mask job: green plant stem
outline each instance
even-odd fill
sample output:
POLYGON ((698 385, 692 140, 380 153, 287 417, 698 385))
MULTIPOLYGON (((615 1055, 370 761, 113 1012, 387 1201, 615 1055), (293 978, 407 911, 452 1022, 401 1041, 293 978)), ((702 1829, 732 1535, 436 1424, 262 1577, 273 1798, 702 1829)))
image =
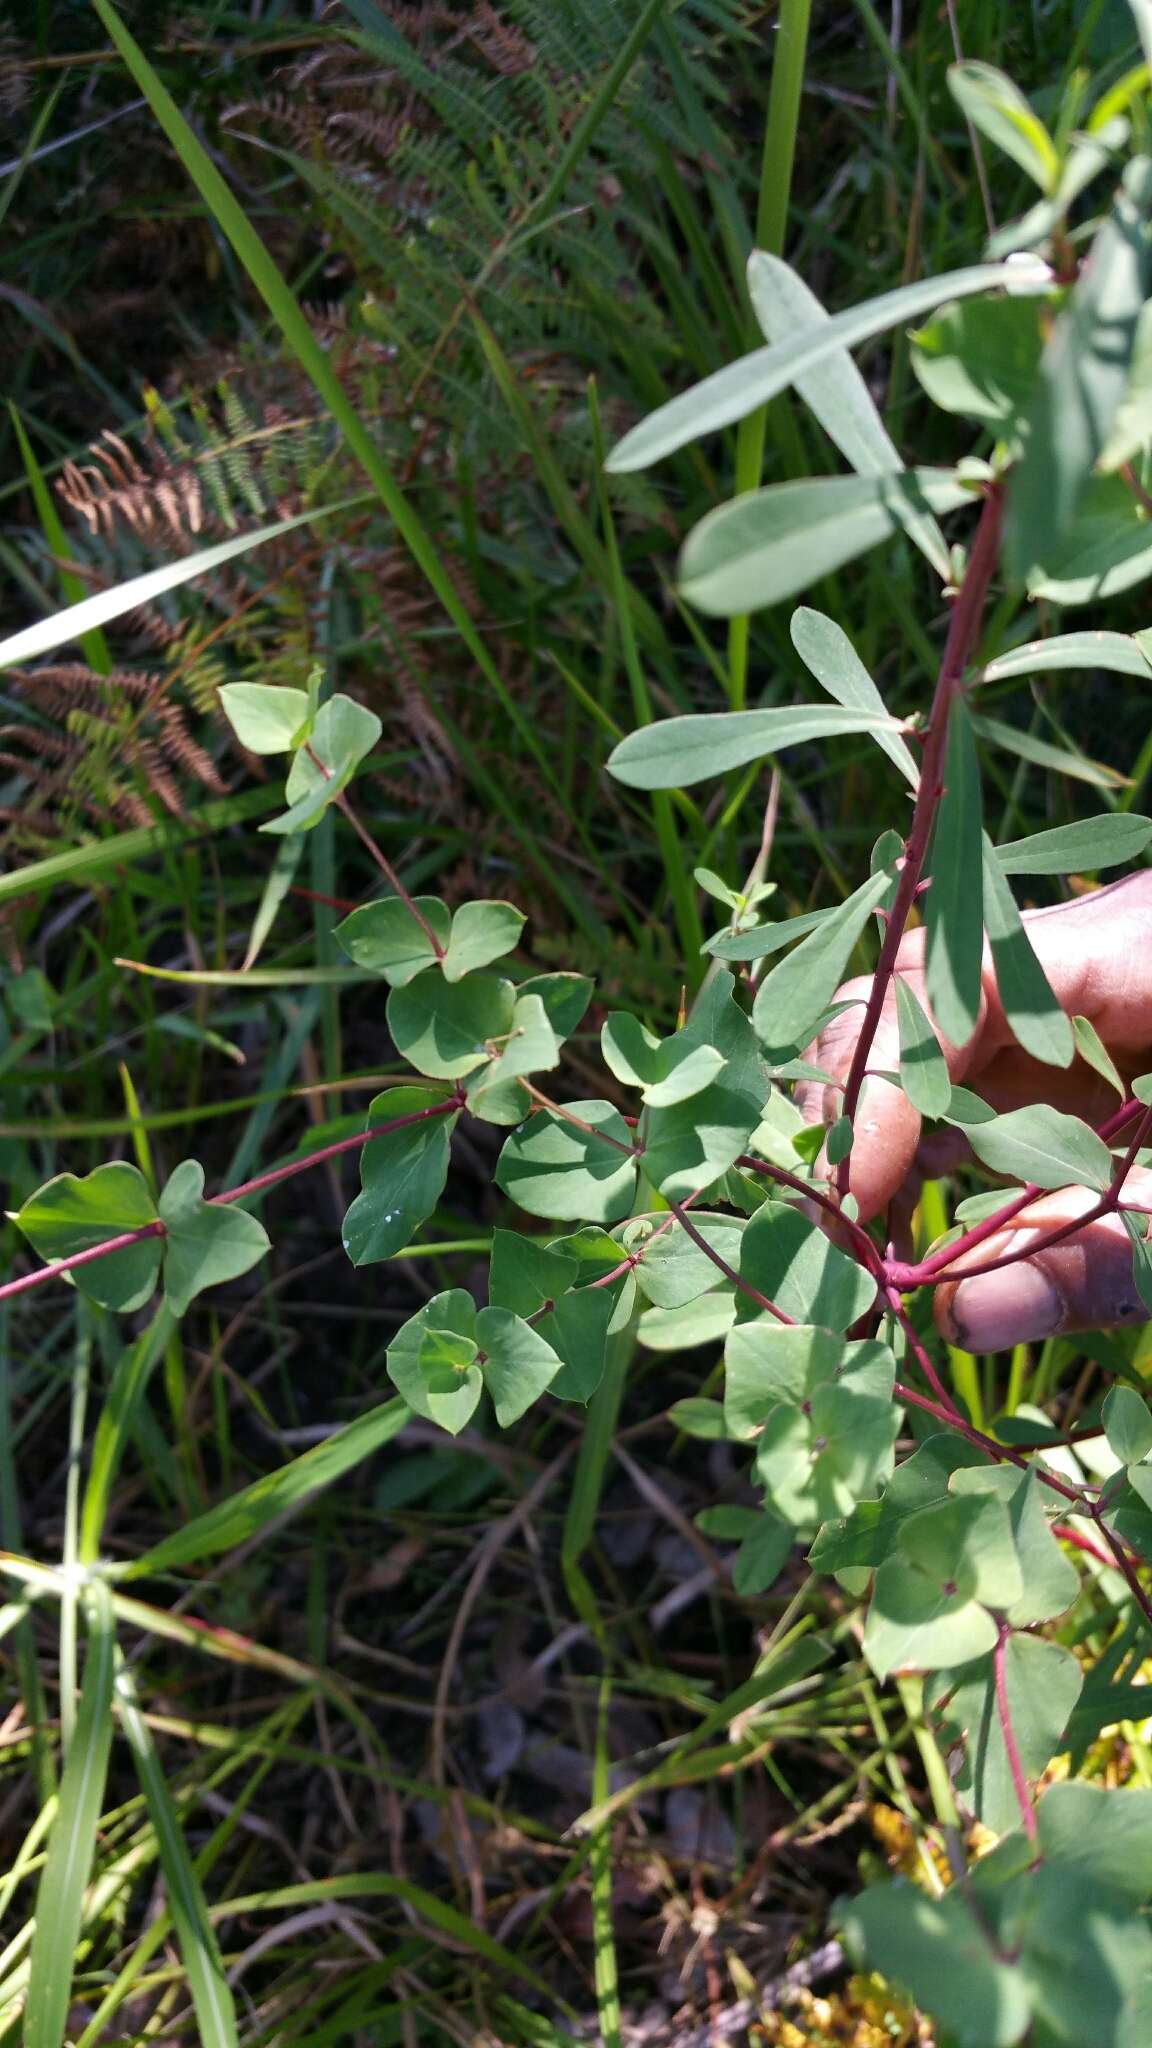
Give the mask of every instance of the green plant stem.
MULTIPOLYGON (((761 171, 756 227, 756 245, 775 256, 783 254, 808 38, 812 0, 781 0, 776 36, 761 171)), ((761 481, 769 409, 762 406, 742 420, 737 432, 734 487, 737 495, 757 488, 761 481)), ((745 614, 732 618, 729 630, 729 702, 732 710, 744 709, 747 694, 750 618, 745 614)))

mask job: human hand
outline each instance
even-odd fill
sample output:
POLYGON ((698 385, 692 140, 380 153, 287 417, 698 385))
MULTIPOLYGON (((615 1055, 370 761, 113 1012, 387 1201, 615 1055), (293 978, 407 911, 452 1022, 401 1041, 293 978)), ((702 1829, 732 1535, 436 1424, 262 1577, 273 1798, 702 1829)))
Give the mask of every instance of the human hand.
MULTIPOLYGON (((949 1278, 935 1289, 936 1323, 949 1341, 975 1351, 994 1350, 1056 1334, 1128 1325, 1146 1316, 1133 1278, 1130 1240, 1118 1214, 1102 1215, 1049 1249, 1021 1259, 1021 1252, 1098 1207, 1100 1197, 1083 1188, 1042 1196, 956 1262, 955 1276, 979 1267, 978 1278, 949 1278), (983 1269, 1007 1257, 995 1272, 983 1269)), ((1023 914, 1028 935, 1062 1009, 1091 1021, 1125 1082, 1152 1067, 1152 871, 1144 871, 1062 905, 1023 914)), ((921 1151, 921 1117, 899 1088, 879 1077, 900 1065, 895 982, 886 994, 868 1061, 869 1077, 856 1119, 849 1183, 863 1222, 898 1204, 926 1173, 941 1170, 934 1139, 921 1151)), ((977 1029, 962 1049, 941 1041, 951 1079, 970 1087, 999 1112, 1043 1102, 1097 1124, 1117 1106, 1110 1086, 1078 1057, 1066 1070, 1043 1064, 1024 1052, 1011 1035, 999 998, 987 948, 977 1029)), ((807 1056, 842 1085, 851 1065, 872 980, 866 976, 844 984, 837 999, 855 1004, 833 1021, 807 1056)), ((896 969, 931 1016, 924 976, 924 932, 907 934, 896 955, 896 969)), ((798 1089, 798 1103, 808 1122, 832 1123, 841 1111, 841 1088, 812 1083, 798 1089)), ((1152 1206, 1152 1173, 1133 1167, 1125 1182, 1125 1203, 1152 1206)))

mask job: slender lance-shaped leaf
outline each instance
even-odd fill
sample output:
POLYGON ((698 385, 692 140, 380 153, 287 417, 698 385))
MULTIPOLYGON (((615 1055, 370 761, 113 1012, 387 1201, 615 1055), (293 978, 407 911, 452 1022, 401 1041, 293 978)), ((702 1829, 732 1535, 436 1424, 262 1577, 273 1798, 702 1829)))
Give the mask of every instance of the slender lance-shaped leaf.
POLYGON ((117 1657, 115 1696, 119 1722, 133 1756, 157 1843, 169 1904, 195 2014, 200 2048, 235 2048, 238 2040, 235 2006, 197 1872, 186 1845, 150 1730, 141 1712, 131 1676, 122 1656, 117 1657))
POLYGON ((334 504, 318 507, 213 546, 127 580, 67 607, 0 642, 0 669, 23 664, 83 636, 133 610, 149 604, 170 591, 294 529, 364 502, 373 493, 361 492, 334 504))
POLYGON ((23 2048, 61 2048, 68 2021, 76 1947, 81 1925, 84 1893, 89 1879, 107 1771, 113 1725, 112 1706, 115 1642, 111 1604, 107 1586, 95 1581, 87 1594, 88 1647, 73 1739, 60 1785, 59 1803, 37 1892, 35 1926, 31 1949, 23 2048))
POLYGON ((971 723, 977 736, 1031 764, 1099 789, 1118 791, 1127 787, 1127 778, 1104 764, 1042 739, 1028 731, 1006 725, 1002 721, 975 715, 971 723))
POLYGON ((973 1034, 979 1016, 983 943, 981 801, 979 766, 966 703, 957 698, 950 714, 944 790, 936 820, 931 863, 932 882, 926 898, 926 982, 929 1001, 941 1030, 954 1045, 963 1046, 973 1034))
MULTIPOLYGON (((887 713, 881 694, 842 628, 826 615, 807 607, 799 607, 793 614, 789 627, 793 645, 815 678, 839 704, 855 709, 887 713)), ((878 729, 875 736, 878 744, 914 789, 919 785, 919 768, 905 740, 878 729)))
POLYGON ((982 837, 983 859, 984 922, 991 948, 1001 1003, 1013 1035, 1024 1049, 1042 1062, 1061 1067, 1069 1066, 1076 1050, 1072 1022, 1057 1000, 1024 928, 1008 882, 999 866, 987 833, 982 837))
POLYGON ((861 732, 898 733, 898 723, 885 712, 817 704, 712 714, 691 714, 654 723, 629 734, 612 752, 606 765, 614 778, 632 788, 672 790, 711 777, 812 739, 861 732))
POLYGON ((410 1417, 406 1403, 395 1398, 376 1407, 275 1472, 266 1475, 172 1533, 129 1565, 126 1576, 136 1577, 179 1569, 251 1539, 278 1516, 293 1509, 390 1441, 410 1417))
POLYGON ((1105 630, 1075 632, 1027 642, 990 662, 982 673, 982 681, 997 681, 1037 672, 1102 669, 1131 675, 1145 682, 1152 680, 1152 664, 1142 650, 1139 637, 1105 630))
POLYGON ((946 512, 970 500, 972 490, 953 470, 922 468, 864 477, 840 476, 811 478, 771 485, 735 499, 709 513, 689 535, 681 555, 678 584, 684 598, 708 615, 724 617, 765 608, 789 597, 895 534, 917 510, 946 512))
MULTIPOLYGON (((796 378, 796 390, 857 474, 872 474, 900 469, 902 462, 864 379, 846 347, 796 378)), ((754 312, 768 343, 797 339, 798 330, 808 327, 818 332, 831 317, 803 279, 779 256, 758 248, 749 258, 747 268, 748 289, 754 312)), ((943 534, 930 514, 909 513, 907 533, 945 581, 950 577, 949 552, 943 534)))
POLYGON ((1058 874, 1091 872, 1135 860, 1152 838, 1152 819, 1133 813, 1108 813, 1036 834, 995 849, 996 862, 1004 875, 1058 874))
POLYGON ((1015 574, 1022 575, 1034 565, 1050 568, 1052 555, 1068 537, 1086 487, 1126 391, 1139 315, 1147 293, 1150 252, 1148 216, 1152 200, 1152 160, 1138 156, 1128 165, 1111 212, 1096 236, 1092 251, 1045 350, 1037 393, 1029 414, 1025 454, 1010 483, 1005 556, 1015 574))
POLYGON ((982 264, 907 285, 835 315, 817 329, 805 328, 801 333, 744 356, 666 404, 625 435, 612 452, 606 465, 614 474, 645 468, 698 438, 741 419, 820 364, 863 341, 922 315, 947 300, 998 287, 1045 289, 1052 273, 1038 259, 1028 278, 1017 264, 982 264))
POLYGON ((930 1021, 909 983, 897 974, 895 982, 900 1051, 900 1082, 909 1100, 922 1115, 939 1118, 947 1111, 951 1097, 951 1083, 945 1059, 930 1021))
POLYGON ((762 980, 753 1007, 753 1024, 771 1059, 802 1051, 842 979, 853 950, 872 912, 880 906, 892 882, 890 869, 872 876, 762 980))

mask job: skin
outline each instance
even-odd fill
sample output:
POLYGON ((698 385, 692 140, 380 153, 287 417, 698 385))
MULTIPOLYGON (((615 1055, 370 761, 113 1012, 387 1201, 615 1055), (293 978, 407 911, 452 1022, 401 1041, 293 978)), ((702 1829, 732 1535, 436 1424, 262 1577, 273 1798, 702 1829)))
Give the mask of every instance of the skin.
MULTIPOLYGON (((948 1341, 974 1351, 988 1351, 1079 1330, 1121 1327, 1147 1318, 1132 1277, 1131 1247, 1119 1216, 1102 1217, 1049 1252, 935 1290, 936 1322, 948 1341)), ((1143 871, 1069 902, 1023 915, 1029 937, 1061 1007, 1092 1022, 1125 1082, 1152 1069, 1152 871, 1143 871)), ((899 1067, 899 1037, 894 986, 888 991, 871 1053, 857 1121, 850 1184, 864 1222, 886 1211, 897 1234, 925 1173, 939 1173, 963 1155, 955 1138, 921 1140, 921 1117, 902 1093, 879 1075, 899 1067)), ((970 1043, 959 1049, 942 1040, 950 1076, 1002 1112, 1042 1101, 1096 1124, 1118 1107, 1115 1091, 1078 1057, 1064 1070, 1035 1061, 1014 1042, 1000 1005, 990 956, 986 951, 978 1025, 970 1043)), ((1089 1210, 1098 1198, 1084 1189, 1067 1189, 1040 1198, 997 1234, 957 1261, 956 1274, 1018 1251, 1089 1210)), ((847 1078, 872 981, 865 976, 844 984, 837 999, 856 1005, 834 1020, 807 1056, 841 1083, 847 1078)), ((931 1016, 924 983, 924 932, 908 933, 898 951, 896 968, 931 1016)), ((831 1124, 840 1112, 840 1089, 804 1083, 796 1094, 807 1121, 831 1124)), ((1125 1184, 1125 1201, 1152 1206, 1152 1173, 1134 1169, 1125 1184)))

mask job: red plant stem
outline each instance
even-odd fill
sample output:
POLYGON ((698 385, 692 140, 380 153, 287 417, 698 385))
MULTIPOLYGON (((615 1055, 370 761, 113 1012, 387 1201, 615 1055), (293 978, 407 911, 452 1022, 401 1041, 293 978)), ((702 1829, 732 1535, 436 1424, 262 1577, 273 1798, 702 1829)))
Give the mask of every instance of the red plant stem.
POLYGON ((994 1679, 997 1711, 1010 1772, 1025 1831, 1032 1843, 1037 1840, 1037 1820, 1033 1800, 1015 1736, 1008 1693, 1006 1665, 1006 1648, 1012 1632, 1007 1624, 1001 1624, 994 1652, 994 1679))
POLYGON ((776 1305, 773 1301, 740 1275, 706 1240, 685 1211, 685 1205, 678 1204, 666 1195, 672 1213, 690 1238, 705 1254, 731 1284, 750 1299, 762 1310, 769 1312, 782 1324, 793 1326, 796 1320, 776 1305))
POLYGON ((1052 1534, 1062 1541, 1066 1542, 1110 1569, 1114 1566, 1115 1560, 1088 1538, 1066 1523, 1052 1522, 1052 1534))
POLYGON ((642 1156, 644 1147, 635 1145, 627 1145, 604 1130, 579 1117, 564 1105, 557 1103, 522 1075, 519 1080, 530 1098, 554 1116, 589 1135, 602 1140, 627 1156, 637 1158, 642 1156))
MULTIPOLYGON (((262 1191, 314 1166, 405 1127, 452 1112, 462 1106, 462 1096, 453 1094, 444 1101, 334 1142, 300 1159, 271 1170, 208 1199, 213 1206, 230 1204, 262 1191)), ((158 1219, 0 1285, 0 1302, 15 1297, 56 1278, 153 1237, 166 1235, 164 1223, 158 1219)))
POLYGON ((761 1174, 795 1191, 829 1215, 839 1231, 847 1235, 856 1249, 860 1262, 866 1264, 880 1279, 885 1275, 884 1261, 878 1247, 859 1224, 847 1217, 832 1199, 797 1175, 748 1154, 736 1159, 736 1167, 761 1174))
MULTIPOLYGON (((920 780, 893 904, 887 920, 879 958, 845 1086, 842 1112, 850 1121, 855 1118, 869 1058, 896 963, 896 958, 921 880, 941 794, 951 708, 975 650, 990 585, 999 559, 1003 498, 995 484, 987 492, 964 579, 954 605, 925 740, 920 780)), ((837 1168, 837 1185, 842 1196, 849 1191, 851 1154, 837 1168)))
POLYGON ((937 1398, 954 1417, 957 1423, 963 1419, 944 1386, 929 1353, 918 1337, 904 1309, 898 1289, 886 1283, 883 1289, 884 1295, 890 1309, 902 1326, 908 1343, 923 1373, 937 1398))
MULTIPOLYGON (((920 1262, 884 1261, 885 1277, 903 1293, 953 1277, 945 1269, 999 1231, 1033 1201, 1048 1192, 1031 1183, 1009 1202, 955 1241, 920 1262)), ((1098 1127, 1098 1134, 1108 1142, 1138 1115, 1142 1125, 1100 1206, 1054 1232, 1052 1236, 983 1267, 970 1269, 970 1274, 993 1270, 1000 1264, 1030 1256, 1082 1228, 1118 1203, 1118 1191, 1143 1141, 1143 1127, 1152 1117, 1152 1109, 1132 1098, 1098 1127)))

